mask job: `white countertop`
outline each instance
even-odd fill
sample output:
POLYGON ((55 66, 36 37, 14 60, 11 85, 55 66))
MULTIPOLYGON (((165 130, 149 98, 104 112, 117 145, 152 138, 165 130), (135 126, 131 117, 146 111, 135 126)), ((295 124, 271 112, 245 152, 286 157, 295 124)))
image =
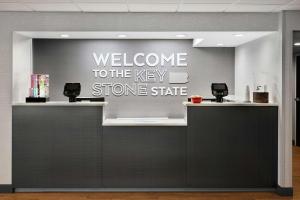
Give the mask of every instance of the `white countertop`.
POLYGON ((78 102, 73 102, 71 103, 67 101, 48 101, 50 102, 42 103, 32 103, 20 102, 16 102, 11 105, 16 106, 104 106, 108 104, 107 102, 90 102, 86 101, 78 102))
POLYGON ((183 105, 188 106, 278 106, 278 104, 272 103, 253 103, 237 102, 227 102, 219 103, 207 101, 199 103, 186 102, 183 102, 183 105))
POLYGON ((159 118, 118 118, 104 119, 102 125, 105 126, 187 126, 187 121, 183 118, 161 118, 157 117, 159 118))

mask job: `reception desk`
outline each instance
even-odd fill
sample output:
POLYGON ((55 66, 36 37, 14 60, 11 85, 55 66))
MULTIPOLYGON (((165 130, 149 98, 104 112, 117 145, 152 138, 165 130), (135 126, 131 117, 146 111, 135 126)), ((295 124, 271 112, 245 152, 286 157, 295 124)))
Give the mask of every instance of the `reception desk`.
POLYGON ((79 190, 114 191, 208 191, 273 190, 277 185, 277 166, 278 106, 273 104, 205 103, 196 105, 189 103, 183 103, 187 110, 187 116, 182 119, 158 118, 137 118, 133 119, 127 118, 106 119, 103 113, 103 107, 107 103, 78 103, 54 102, 43 104, 29 104, 21 103, 13 105, 13 187, 18 191, 70 191, 79 190))

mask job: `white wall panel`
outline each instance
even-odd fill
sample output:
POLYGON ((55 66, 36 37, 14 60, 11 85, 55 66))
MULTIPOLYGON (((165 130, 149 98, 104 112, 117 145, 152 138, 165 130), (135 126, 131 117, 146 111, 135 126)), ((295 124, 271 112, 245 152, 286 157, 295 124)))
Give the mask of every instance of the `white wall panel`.
POLYGON ((11 139, 11 88, 11 73, 0 73, 0 184, 10 184, 11 182, 11 174, 12 170, 11 163, 11 148, 12 144, 11 139))
POLYGON ((281 44, 279 38, 278 33, 275 33, 264 37, 237 47, 235 53, 235 62, 236 70, 235 68, 236 88, 235 86, 236 95, 241 97, 242 99, 245 95, 247 85, 250 86, 251 93, 255 90, 257 85, 267 85, 268 90, 270 93, 270 101, 276 103, 280 102, 281 94, 281 44))
POLYGON ((26 96, 28 96, 29 89, 30 85, 30 76, 32 73, 32 39, 30 38, 25 37, 18 34, 14 34, 13 39, 13 74, 12 97, 13 97, 12 101, 15 102, 24 102, 26 96))

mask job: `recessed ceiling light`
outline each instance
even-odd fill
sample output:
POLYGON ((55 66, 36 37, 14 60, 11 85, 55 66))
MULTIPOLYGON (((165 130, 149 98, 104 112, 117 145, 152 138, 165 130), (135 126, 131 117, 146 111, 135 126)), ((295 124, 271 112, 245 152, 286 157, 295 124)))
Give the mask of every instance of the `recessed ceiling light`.
POLYGON ((199 45, 204 39, 202 38, 195 38, 193 41, 193 46, 195 47, 199 45))
POLYGON ((181 38, 183 38, 187 36, 184 34, 177 34, 176 37, 181 38))
POLYGON ((118 37, 121 38, 126 38, 128 36, 124 34, 119 34, 118 37))
POLYGON ((68 38, 71 37, 67 34, 61 34, 60 36, 63 38, 68 38))
POLYGON ((224 46, 224 44, 220 43, 218 43, 217 46, 224 46))
POLYGON ((238 33, 233 35, 236 37, 243 37, 244 35, 240 33, 238 33))
POLYGON ((300 42, 296 42, 295 44, 294 42, 294 46, 300 46, 300 42))

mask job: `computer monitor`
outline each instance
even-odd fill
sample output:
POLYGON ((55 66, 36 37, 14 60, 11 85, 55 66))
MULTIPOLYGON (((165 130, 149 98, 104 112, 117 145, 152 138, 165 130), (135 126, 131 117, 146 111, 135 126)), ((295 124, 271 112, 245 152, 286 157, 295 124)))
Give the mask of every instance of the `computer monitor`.
POLYGON ((81 84, 79 83, 65 83, 64 90, 63 94, 68 97, 69 97, 69 102, 76 102, 76 97, 80 95, 81 89, 81 84))
POLYGON ((216 97, 216 102, 220 102, 219 103, 223 102, 223 97, 224 97, 228 95, 228 88, 226 84, 227 83, 212 83, 211 87, 212 93, 212 95, 216 97))

